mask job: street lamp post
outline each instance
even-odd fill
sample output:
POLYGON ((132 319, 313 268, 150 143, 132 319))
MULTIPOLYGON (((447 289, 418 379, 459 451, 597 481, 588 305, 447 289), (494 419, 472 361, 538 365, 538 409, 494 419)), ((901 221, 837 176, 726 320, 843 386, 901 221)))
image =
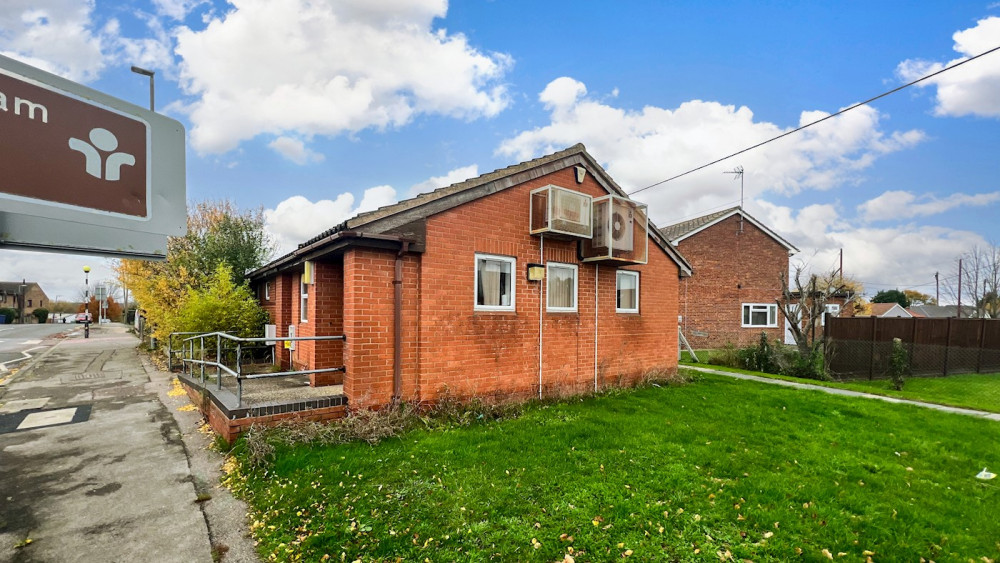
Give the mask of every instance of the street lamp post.
POLYGON ((149 77, 150 93, 150 101, 149 103, 150 111, 155 111, 155 80, 154 78, 155 72, 150 70, 135 66, 131 66, 131 72, 149 77))
POLYGON ((84 266, 83 270, 85 274, 85 300, 84 309, 85 318, 84 337, 89 339, 89 327, 90 323, 89 306, 89 278, 90 266, 84 266))

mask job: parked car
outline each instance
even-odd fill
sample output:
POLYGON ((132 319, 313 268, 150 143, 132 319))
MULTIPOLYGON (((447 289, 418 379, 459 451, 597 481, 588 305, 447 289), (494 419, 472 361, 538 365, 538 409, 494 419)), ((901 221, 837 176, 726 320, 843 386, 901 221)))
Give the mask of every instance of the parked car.
POLYGON ((77 323, 86 323, 92 321, 92 315, 87 312, 83 313, 76 314, 75 321, 77 323))

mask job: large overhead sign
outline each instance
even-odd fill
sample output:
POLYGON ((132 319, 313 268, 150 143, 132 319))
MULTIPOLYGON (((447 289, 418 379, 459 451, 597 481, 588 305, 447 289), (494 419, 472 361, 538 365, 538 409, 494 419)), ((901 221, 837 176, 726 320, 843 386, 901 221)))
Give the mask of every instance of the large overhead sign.
POLYGON ((167 236, 183 235, 186 228, 184 129, 179 122, 0 55, 0 248, 18 248, 157 259, 165 257, 167 236))

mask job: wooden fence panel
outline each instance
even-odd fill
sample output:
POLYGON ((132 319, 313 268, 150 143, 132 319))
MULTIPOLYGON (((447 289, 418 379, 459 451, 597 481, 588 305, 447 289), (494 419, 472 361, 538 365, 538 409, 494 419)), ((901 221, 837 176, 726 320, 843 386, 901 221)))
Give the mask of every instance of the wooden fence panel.
POLYGON ((898 338, 906 345, 912 375, 939 376, 961 373, 981 373, 1000 372, 1000 319, 937 319, 860 317, 856 318, 827 318, 825 333, 827 368, 835 378, 885 378, 893 339, 898 338))

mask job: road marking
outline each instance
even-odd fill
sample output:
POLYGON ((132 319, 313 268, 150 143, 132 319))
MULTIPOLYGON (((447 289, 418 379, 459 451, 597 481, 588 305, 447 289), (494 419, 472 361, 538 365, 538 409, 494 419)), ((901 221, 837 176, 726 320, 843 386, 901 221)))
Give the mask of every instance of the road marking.
POLYGON ((10 370, 8 370, 7 365, 17 363, 29 359, 33 357, 29 352, 35 350, 47 348, 46 346, 37 346, 28 349, 21 352, 22 358, 11 360, 4 362, 0 362, 0 373, 5 373, 10 370))
POLYGON ((31 340, 27 340, 23 341, 23 344, 28 345, 32 345, 41 343, 41 340, 37 339, 33 339, 31 340))
POLYGON ((68 423, 72 421, 76 413, 76 407, 28 414, 17 427, 18 430, 22 430, 68 423))

